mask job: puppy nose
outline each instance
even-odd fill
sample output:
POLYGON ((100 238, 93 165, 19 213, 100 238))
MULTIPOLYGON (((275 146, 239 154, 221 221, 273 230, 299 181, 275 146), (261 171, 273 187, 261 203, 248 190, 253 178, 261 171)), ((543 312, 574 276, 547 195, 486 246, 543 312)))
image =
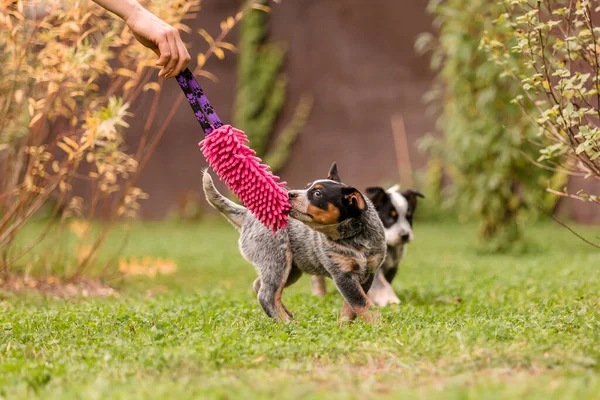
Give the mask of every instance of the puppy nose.
POLYGON ((409 241, 410 237, 410 235, 408 234, 403 234, 401 237, 402 241, 406 243, 407 242, 409 241))
POLYGON ((291 200, 297 197, 297 194, 290 192, 288 192, 288 196, 290 200, 291 200))

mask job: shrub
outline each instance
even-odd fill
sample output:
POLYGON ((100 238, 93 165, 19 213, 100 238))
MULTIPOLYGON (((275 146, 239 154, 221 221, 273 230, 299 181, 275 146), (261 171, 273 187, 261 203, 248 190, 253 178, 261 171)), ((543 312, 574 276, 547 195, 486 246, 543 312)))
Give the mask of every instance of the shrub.
MULTIPOLYGON (((522 117, 519 106, 510 102, 519 92, 519 86, 512 81, 499 79, 504 69, 491 61, 486 54, 479 50, 481 38, 487 32, 501 30, 501 26, 491 23, 503 10, 499 4, 483 0, 430 1, 429 10, 435 17, 440 32, 437 40, 430 35, 421 36, 416 44, 419 50, 432 49, 432 66, 438 73, 435 89, 428 96, 443 107, 438 120, 438 126, 444 135, 441 142, 428 137, 422 144, 435 155, 443 159, 452 180, 452 201, 459 212, 464 216, 475 216, 479 222, 479 234, 488 249, 499 252, 513 247, 523 238, 520 223, 526 209, 532 209, 541 197, 540 179, 547 173, 532 168, 524 154, 533 154, 535 150, 530 140, 535 137, 535 126, 522 117)), ((515 64, 513 58, 506 61, 515 64)))
MULTIPOLYGON (((550 164, 550 168, 564 174, 577 175, 600 179, 600 51, 599 43, 600 27, 595 26, 593 18, 600 9, 594 2, 588 0, 576 1, 541 1, 513 0, 504 2, 505 11, 496 21, 494 33, 484 38, 481 45, 494 59, 505 74, 523 89, 514 95, 514 100, 528 117, 538 125, 538 135, 544 138, 546 144, 540 151, 538 162, 550 164), (511 61, 516 58, 520 61, 518 65, 511 61)), ((549 188, 552 193, 596 203, 600 202, 598 195, 584 192, 568 193, 564 190, 557 191, 549 188)))
MULTIPOLYGON (((64 276, 71 280, 77 279, 94 261, 113 222, 119 218, 134 218, 140 207, 139 201, 148 196, 134 183, 183 99, 181 95, 159 128, 152 129, 162 85, 153 81, 155 55, 137 43, 123 22, 91 2, 70 0, 45 2, 14 0, 0 0, 0 228, 1 270, 4 279, 9 276, 9 268, 23 255, 51 234, 55 239, 68 225, 77 238, 71 267, 61 266, 64 276), (137 148, 128 152, 124 144, 124 136, 130 114, 128 105, 147 89, 155 91, 151 107, 145 117, 147 122, 137 148), (23 227, 44 204, 51 204, 50 219, 38 237, 17 252, 14 245, 23 227), (91 224, 102 201, 110 215, 99 232, 92 232, 91 224), (86 180, 91 195, 86 200, 73 194, 71 185, 77 180, 86 180)), ((165 21, 184 31, 190 31, 181 21, 193 16, 199 8, 199 0, 152 0, 145 5, 165 21)), ((221 40, 255 3, 250 2, 244 10, 223 22, 219 42, 212 41, 207 52, 200 56, 203 62, 212 54, 223 55, 222 48, 229 45, 221 40)))

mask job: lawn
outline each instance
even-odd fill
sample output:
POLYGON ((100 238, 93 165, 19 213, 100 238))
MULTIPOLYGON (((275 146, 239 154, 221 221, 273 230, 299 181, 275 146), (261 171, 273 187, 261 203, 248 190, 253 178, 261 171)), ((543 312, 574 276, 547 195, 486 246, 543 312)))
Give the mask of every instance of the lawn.
MULTIPOLYGON (((124 255, 166 257, 175 261, 179 269, 173 276, 127 279, 118 298, 65 300, 0 292, 0 398, 104 399, 109 398, 349 398, 508 399, 517 398, 600 398, 600 251, 584 243, 559 226, 547 222, 528 229, 533 244, 531 252, 519 255, 483 255, 473 246, 475 227, 456 224, 417 224, 414 242, 394 284, 403 304, 382 310, 383 323, 373 326, 359 322, 339 328, 337 318, 342 301, 336 292, 321 299, 310 296, 310 280, 306 277, 284 293, 284 302, 297 318, 293 324, 277 323, 267 318, 256 301, 251 286, 255 273, 237 252, 237 232, 218 219, 198 224, 169 224, 147 223, 133 226, 124 255)), ((115 249, 123 242, 123 234, 117 231, 108 246, 115 249)), ((590 228, 581 231, 593 238, 598 234, 590 228)))

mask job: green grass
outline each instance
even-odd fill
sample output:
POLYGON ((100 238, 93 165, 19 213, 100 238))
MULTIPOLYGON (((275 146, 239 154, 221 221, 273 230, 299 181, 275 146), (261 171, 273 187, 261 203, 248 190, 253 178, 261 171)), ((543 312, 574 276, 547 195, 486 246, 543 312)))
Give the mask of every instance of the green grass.
MULTIPOLYGON (((169 257, 179 265, 175 275, 153 279, 128 279, 119 298, 65 300, 0 293, 0 398, 223 398, 429 398, 433 399, 600 398, 600 252, 553 224, 542 224, 528 229, 535 250, 521 255, 484 255, 475 250, 474 226, 417 224, 416 236, 394 284, 403 304, 382 310, 383 322, 375 327, 359 322, 339 328, 336 320, 343 300, 334 292, 322 299, 311 297, 308 277, 284 292, 284 301, 297 319, 292 325, 267 320, 251 290, 255 270, 244 262, 237 250, 237 235, 231 226, 212 220, 198 225, 146 224, 133 226, 125 255, 169 257), (161 285, 167 293, 147 298, 146 291, 161 285)), ((117 249, 124 236, 118 231, 111 239, 107 250, 117 249)), ((582 230, 593 239, 595 229, 582 230)))

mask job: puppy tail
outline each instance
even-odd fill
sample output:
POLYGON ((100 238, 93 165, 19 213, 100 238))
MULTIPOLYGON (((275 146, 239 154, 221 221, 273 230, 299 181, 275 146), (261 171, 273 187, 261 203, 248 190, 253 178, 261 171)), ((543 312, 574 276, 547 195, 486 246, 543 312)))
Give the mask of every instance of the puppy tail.
POLYGON ((244 207, 235 203, 224 196, 218 191, 214 185, 211 175, 210 175, 206 169, 203 173, 203 189, 208 202, 213 207, 226 217, 236 228, 241 228, 244 218, 247 213, 247 209, 244 207))

